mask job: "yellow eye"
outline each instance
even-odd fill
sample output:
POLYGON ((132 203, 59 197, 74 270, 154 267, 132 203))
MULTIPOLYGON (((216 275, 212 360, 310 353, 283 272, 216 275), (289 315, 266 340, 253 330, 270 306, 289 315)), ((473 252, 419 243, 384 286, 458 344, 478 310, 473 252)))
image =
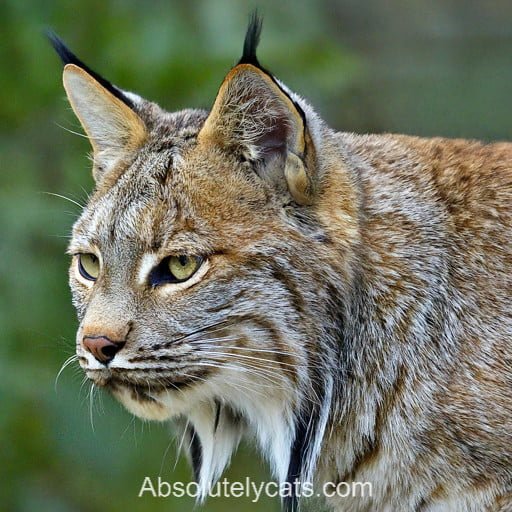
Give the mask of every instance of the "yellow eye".
POLYGON ((99 260, 97 256, 91 253, 83 253, 78 255, 78 266, 81 276, 90 281, 95 281, 99 275, 100 271, 100 265, 99 260))
POLYGON ((173 278, 172 282, 180 282, 188 280, 198 269, 202 262, 202 258, 197 256, 189 256, 181 255, 179 256, 171 256, 168 260, 168 268, 173 278))

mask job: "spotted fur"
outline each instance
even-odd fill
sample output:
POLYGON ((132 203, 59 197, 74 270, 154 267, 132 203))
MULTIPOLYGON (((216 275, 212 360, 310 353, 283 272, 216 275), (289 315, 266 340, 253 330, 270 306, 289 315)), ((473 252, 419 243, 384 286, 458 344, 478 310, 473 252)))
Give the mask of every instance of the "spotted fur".
MULTIPOLYGON (((259 66, 255 52, 260 26, 256 18, 249 29, 242 61, 227 74, 211 111, 187 110, 170 114, 134 94, 115 88, 75 60, 67 62, 63 77, 71 102, 93 144, 96 187, 72 231, 70 281, 80 322, 76 353, 88 378, 109 390, 134 414, 147 419, 172 420, 181 429, 203 496, 223 471, 242 438, 256 440, 279 481, 373 482, 373 496, 327 500, 334 511, 504 511, 512 509, 512 306, 509 293, 512 288, 512 144, 484 144, 466 140, 423 139, 398 135, 358 135, 331 131, 305 101, 259 66), (169 255, 202 255, 207 263, 190 283, 151 285, 149 272, 169 255), (85 335, 124 341, 125 345, 107 365, 95 359, 83 344, 85 335), (102 268, 96 283, 88 282, 78 275, 76 254, 95 253, 102 268)), ((297 497, 291 496, 282 503, 287 512, 298 509, 297 497)))

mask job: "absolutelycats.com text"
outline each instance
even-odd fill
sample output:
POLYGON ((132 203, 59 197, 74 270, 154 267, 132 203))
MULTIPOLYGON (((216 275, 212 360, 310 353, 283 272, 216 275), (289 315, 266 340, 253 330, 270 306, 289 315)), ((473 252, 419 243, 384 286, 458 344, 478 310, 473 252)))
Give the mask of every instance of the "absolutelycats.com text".
MULTIPOLYGON (((365 498, 372 497, 373 488, 371 482, 326 482, 317 488, 310 482, 303 482, 299 481, 278 483, 273 481, 267 482, 254 482, 248 477, 243 481, 230 481, 225 478, 211 486, 207 494, 208 497, 242 498, 249 498, 253 502, 257 502, 263 496, 273 498, 284 498, 295 496, 302 498, 322 497, 329 498, 338 497, 342 498, 353 497, 365 498)), ((138 494, 138 498, 146 496, 157 498, 178 498, 187 497, 198 498, 202 496, 201 489, 197 482, 166 481, 160 477, 154 478, 145 476, 138 494)))

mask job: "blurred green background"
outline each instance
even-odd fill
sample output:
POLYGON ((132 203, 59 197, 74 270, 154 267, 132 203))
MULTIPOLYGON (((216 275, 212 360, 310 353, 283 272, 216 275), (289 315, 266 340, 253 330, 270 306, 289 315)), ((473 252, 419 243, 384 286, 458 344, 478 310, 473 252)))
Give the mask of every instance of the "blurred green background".
MULTIPOLYGON (((191 471, 182 459, 174 469, 176 452, 168 426, 135 420, 104 393, 91 402, 78 367, 66 368, 55 383, 60 366, 73 351, 76 322, 67 286, 67 258, 64 253, 70 228, 80 209, 72 203, 46 193, 60 194, 82 203, 91 189, 87 140, 68 132, 81 130, 64 98, 59 61, 41 34, 44 27, 53 27, 85 61, 121 87, 138 92, 171 110, 187 107, 209 107, 224 75, 239 57, 248 14, 257 5, 265 20, 259 60, 293 89, 306 97, 332 126, 346 131, 371 132, 393 131, 414 134, 496 139, 512 139, 512 5, 510 1, 399 0, 279 1, 151 1, 92 0, 85 2, 3 0, 0 4, 0 432, 0 511, 21 511, 186 511, 194 508, 192 499, 136 498, 144 477, 189 481, 191 471)), ((269 479, 265 465, 247 445, 237 455, 227 475, 232 481, 250 475, 254 480, 269 479)), ((278 511, 278 501, 267 499, 255 504, 248 499, 213 499, 204 504, 204 511, 278 511)))

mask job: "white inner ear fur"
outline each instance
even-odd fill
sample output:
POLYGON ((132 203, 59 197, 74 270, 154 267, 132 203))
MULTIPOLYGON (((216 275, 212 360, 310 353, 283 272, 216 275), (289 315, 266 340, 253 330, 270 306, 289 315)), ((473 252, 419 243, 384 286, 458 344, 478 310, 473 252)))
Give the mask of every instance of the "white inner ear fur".
POLYGON ((304 154, 305 146, 304 121, 296 105, 270 77, 253 65, 240 64, 231 71, 222 84, 212 109, 199 135, 199 139, 208 139, 222 145, 236 144, 242 147, 251 159, 257 159, 269 149, 265 145, 265 135, 270 134, 279 126, 287 127, 274 136, 283 138, 280 142, 287 148, 284 173, 290 193, 296 202, 302 205, 312 204, 313 188, 300 155, 304 154))
POLYGON ((140 117, 127 105, 101 85, 83 69, 73 64, 69 64, 64 67, 63 78, 64 87, 71 105, 82 125, 90 141, 93 148, 96 167, 105 169, 112 168, 119 161, 127 157, 141 145, 146 137, 146 128, 140 117))

